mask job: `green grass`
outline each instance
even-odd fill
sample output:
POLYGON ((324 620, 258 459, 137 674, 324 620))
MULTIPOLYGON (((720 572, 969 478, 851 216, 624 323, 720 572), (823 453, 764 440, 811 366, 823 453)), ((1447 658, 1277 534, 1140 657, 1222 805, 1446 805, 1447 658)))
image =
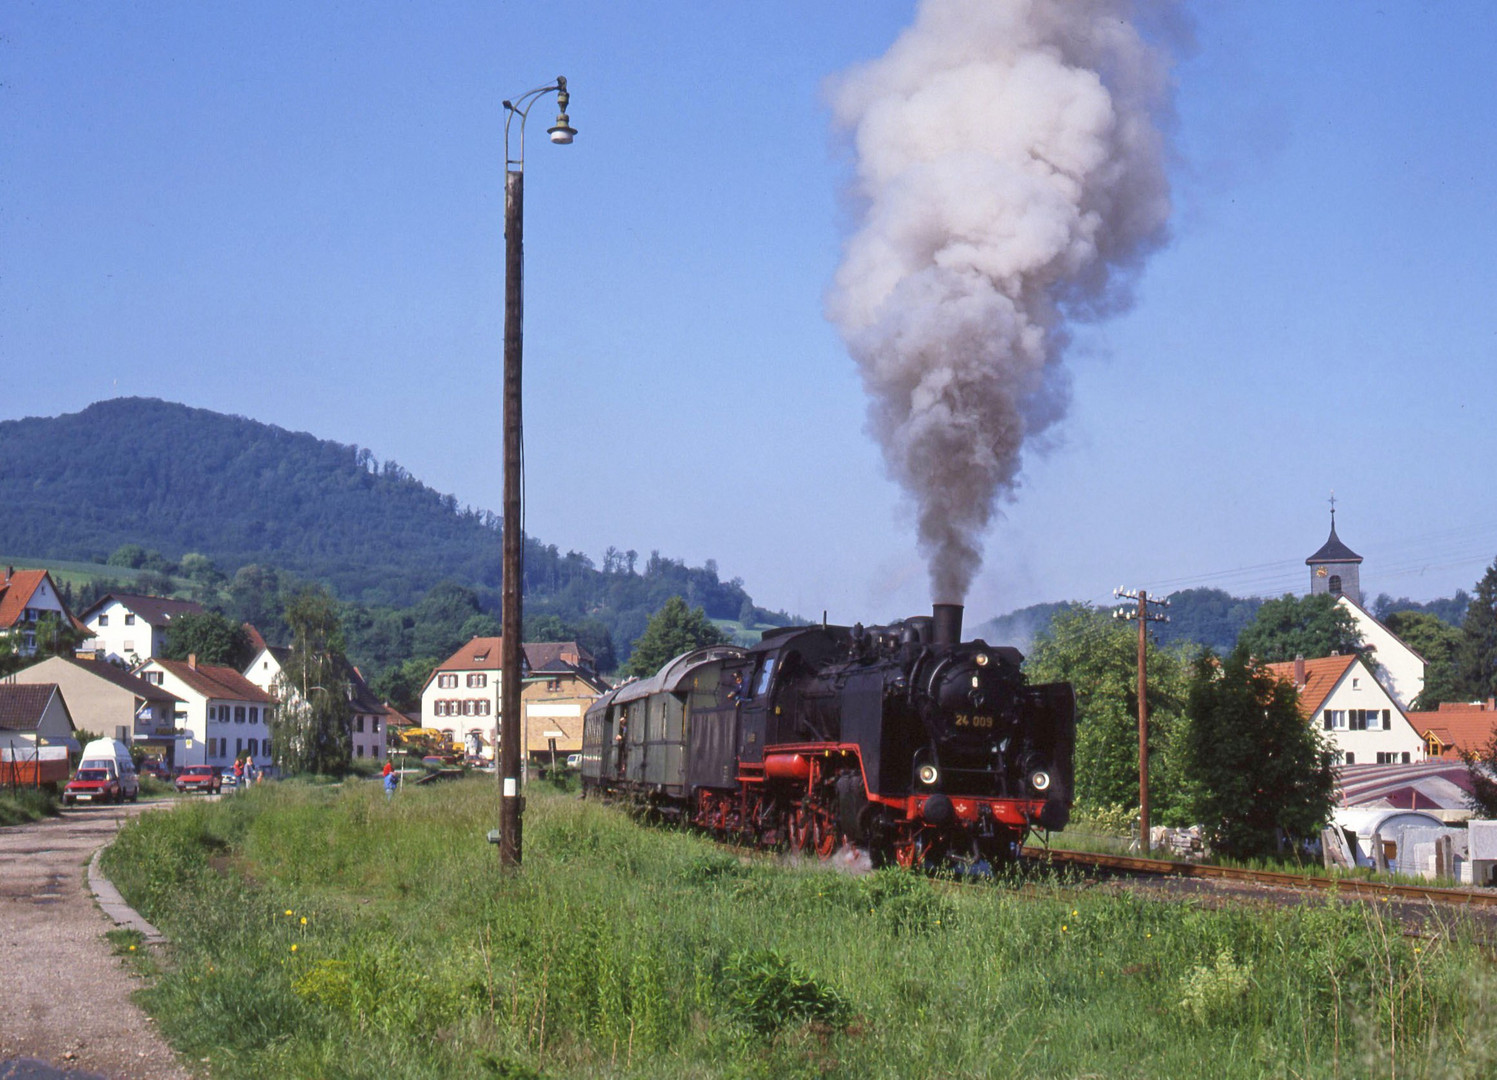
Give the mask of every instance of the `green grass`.
POLYGON ((18 786, 14 789, 0 786, 0 827, 27 823, 58 814, 59 810, 57 796, 48 788, 37 789, 18 786))
POLYGON ((270 784, 216 804, 194 801, 129 824, 106 856, 106 870, 130 900, 175 943, 143 1002, 179 1052, 224 1077, 1045 1077, 1484 1076, 1497 1067, 1490 965, 1460 924, 1447 937, 1407 938, 1372 905, 1315 902, 1299 908, 1218 910, 1079 890, 1058 878, 960 886, 888 870, 862 876, 727 853, 692 835, 638 825, 614 809, 529 787, 523 871, 503 876, 484 834, 498 819, 491 778, 404 790, 389 804, 376 784, 270 784))

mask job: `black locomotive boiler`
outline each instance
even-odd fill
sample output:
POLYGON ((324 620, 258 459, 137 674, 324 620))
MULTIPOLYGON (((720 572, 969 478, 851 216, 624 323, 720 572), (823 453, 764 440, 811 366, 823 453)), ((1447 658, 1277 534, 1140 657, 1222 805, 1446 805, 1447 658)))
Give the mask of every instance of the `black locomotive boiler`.
POLYGON ((875 861, 933 868, 952 858, 1003 861, 1030 830, 1058 831, 1068 820, 1073 790, 1074 696, 1069 684, 1029 685, 1017 649, 961 640, 961 606, 937 604, 932 614, 881 627, 810 626, 775 629, 754 647, 710 646, 674 658, 653 677, 624 684, 598 699, 585 716, 581 773, 585 792, 629 797, 709 830, 759 845, 830 857, 845 841, 868 850, 875 861))

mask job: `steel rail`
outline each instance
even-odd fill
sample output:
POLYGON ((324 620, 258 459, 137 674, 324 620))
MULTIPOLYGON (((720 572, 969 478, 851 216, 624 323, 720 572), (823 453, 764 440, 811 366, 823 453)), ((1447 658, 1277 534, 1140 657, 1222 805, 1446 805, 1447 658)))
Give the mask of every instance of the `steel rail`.
POLYGON ((1497 906, 1497 893, 1454 888, 1383 883, 1350 878, 1315 877, 1280 871, 1250 870, 1212 865, 1029 846, 1022 849, 1024 857, 1037 860, 1115 870, 1129 873, 1239 881, 1299 889, 1330 890, 1362 896, 1378 896, 1470 906, 1497 906))

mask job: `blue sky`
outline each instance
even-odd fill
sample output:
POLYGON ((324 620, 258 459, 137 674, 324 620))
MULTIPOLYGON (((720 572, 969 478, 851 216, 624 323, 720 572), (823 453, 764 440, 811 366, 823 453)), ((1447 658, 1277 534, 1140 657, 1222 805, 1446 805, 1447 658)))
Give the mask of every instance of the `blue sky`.
MULTIPOLYGON (((767 606, 846 621, 890 619, 924 609, 931 599, 908 508, 866 433, 863 389, 822 303, 854 219, 848 149, 829 124, 826 78, 884 52, 913 17, 914 3, 457 3, 8 3, 0 45, 0 368, 7 376, 0 419, 73 412, 107 396, 154 395, 368 447, 466 503, 498 510, 503 249, 502 100, 566 74, 577 143, 562 149, 543 141, 554 109, 537 105, 526 158, 526 405, 528 527, 538 538, 600 558, 609 545, 718 564, 767 606)), ((1263 596, 1307 587, 1303 559, 1324 541, 1332 488, 1341 538, 1364 556, 1363 588, 1423 599, 1469 588, 1497 555, 1497 512, 1489 479, 1497 454, 1497 199, 1497 100, 1489 77, 1497 4, 1225 2, 1192 7, 1193 42, 1176 56, 1171 243, 1148 261, 1132 311, 1076 330, 1069 358, 1074 404, 1047 447, 1028 452, 1019 492, 987 539, 985 565, 968 598, 971 622, 1040 600, 1105 600, 1115 584, 1166 591, 1202 584, 1263 596)))

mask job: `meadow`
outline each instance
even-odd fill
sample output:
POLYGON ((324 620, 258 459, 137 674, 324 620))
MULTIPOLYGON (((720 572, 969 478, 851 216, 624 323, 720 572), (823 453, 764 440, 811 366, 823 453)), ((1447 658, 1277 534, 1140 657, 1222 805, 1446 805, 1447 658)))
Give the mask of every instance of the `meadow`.
POLYGON ((1297 907, 1216 909, 1085 888, 1062 878, 1010 878, 969 886, 889 870, 860 874, 728 852, 693 834, 639 824, 616 809, 531 785, 522 871, 503 875, 485 835, 498 818, 492 778, 403 790, 389 804, 374 782, 267 784, 218 802, 189 800, 170 813, 149 813, 123 831, 104 859, 108 876, 173 942, 156 960, 131 957, 151 976, 141 1001, 191 1068, 225 1077, 1065 1077, 1475 1077, 1497 1070, 1491 965, 1469 925, 1411 938, 1377 905, 1318 900, 1297 907))

